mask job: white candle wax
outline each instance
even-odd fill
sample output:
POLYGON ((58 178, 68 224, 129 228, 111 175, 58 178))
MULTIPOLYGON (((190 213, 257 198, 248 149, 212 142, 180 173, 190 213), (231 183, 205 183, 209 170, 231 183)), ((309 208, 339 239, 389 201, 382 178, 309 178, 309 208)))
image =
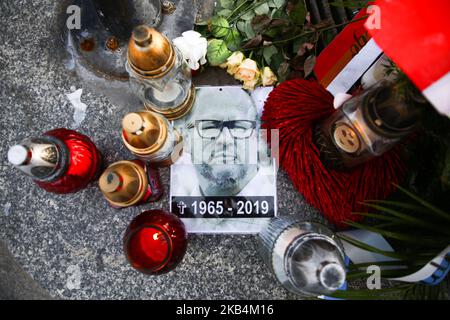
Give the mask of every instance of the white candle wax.
POLYGON ((179 96, 182 91, 182 90, 181 86, 177 83, 176 82, 172 82, 168 84, 167 85, 163 91, 155 90, 154 91, 154 97, 158 100, 165 103, 173 101, 179 96))

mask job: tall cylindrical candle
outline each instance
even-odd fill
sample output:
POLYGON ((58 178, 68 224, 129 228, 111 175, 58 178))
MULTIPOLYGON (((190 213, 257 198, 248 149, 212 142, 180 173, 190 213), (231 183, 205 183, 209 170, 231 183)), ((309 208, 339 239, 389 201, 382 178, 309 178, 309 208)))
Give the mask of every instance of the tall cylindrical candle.
POLYGON ((294 293, 307 296, 314 296, 331 293, 343 285, 346 278, 343 249, 340 243, 326 227, 316 223, 305 222, 292 218, 283 217, 272 219, 265 229, 259 234, 261 255, 268 266, 273 272, 277 279, 285 288, 294 293))

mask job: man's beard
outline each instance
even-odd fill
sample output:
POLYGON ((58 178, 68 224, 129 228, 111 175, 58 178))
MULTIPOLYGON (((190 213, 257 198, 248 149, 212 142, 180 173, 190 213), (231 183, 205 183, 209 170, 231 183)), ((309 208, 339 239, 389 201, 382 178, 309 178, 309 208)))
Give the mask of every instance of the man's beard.
POLYGON ((240 192, 247 184, 256 173, 257 169, 257 165, 240 165, 236 164, 216 165, 201 164, 196 166, 197 171, 200 176, 202 192, 206 195, 234 195, 240 192))

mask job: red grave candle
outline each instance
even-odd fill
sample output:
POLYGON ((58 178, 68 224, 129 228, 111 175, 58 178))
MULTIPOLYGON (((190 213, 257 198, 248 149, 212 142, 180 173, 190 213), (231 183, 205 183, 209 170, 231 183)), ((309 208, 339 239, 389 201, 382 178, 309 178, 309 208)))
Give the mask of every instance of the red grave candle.
POLYGON ((66 146, 68 153, 68 163, 66 171, 61 177, 54 181, 48 182, 35 181, 39 186, 47 191, 60 194, 76 192, 86 187, 89 183, 97 178, 101 170, 102 160, 100 153, 90 138, 73 130, 60 128, 45 133, 44 136, 51 136, 62 142, 66 146))
POLYGON ((11 147, 8 152, 8 161, 18 169, 32 178, 37 185, 47 191, 62 194, 75 192, 85 187, 99 175, 102 163, 102 158, 100 153, 92 141, 86 136, 75 131, 61 128, 47 132, 41 136, 28 138, 11 147))
POLYGON ((124 251, 126 256, 132 267, 143 273, 155 275, 166 273, 174 269, 181 261, 185 254, 187 246, 187 233, 183 223, 176 215, 160 210, 145 211, 133 219, 125 233, 124 240, 124 251))

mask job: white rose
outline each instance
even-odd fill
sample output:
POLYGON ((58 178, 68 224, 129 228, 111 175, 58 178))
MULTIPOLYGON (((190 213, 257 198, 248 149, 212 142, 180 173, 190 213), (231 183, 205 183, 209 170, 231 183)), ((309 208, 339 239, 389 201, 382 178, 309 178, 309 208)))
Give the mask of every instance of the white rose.
POLYGON ((235 76, 236 79, 242 81, 246 82, 256 80, 258 79, 260 74, 259 70, 255 61, 247 58, 240 64, 236 71, 235 76))
POLYGON ((244 54, 242 52, 238 51, 235 51, 231 56, 227 58, 226 64, 227 68, 227 72, 231 75, 234 75, 236 72, 239 66, 243 61, 245 58, 244 54))
POLYGON ((180 50, 182 54, 184 59, 192 70, 198 70, 200 66, 206 63, 207 43, 207 39, 201 36, 201 34, 195 31, 190 30, 182 33, 182 36, 177 38, 173 40, 173 44, 180 50))
POLYGON ((270 68, 266 66, 267 67, 264 67, 261 78, 262 78, 262 85, 265 86, 269 86, 273 85, 277 82, 277 78, 276 76, 270 68))
POLYGON ((258 84, 259 79, 256 78, 256 79, 245 81, 244 81, 243 85, 243 89, 250 90, 254 90, 256 85, 258 84))

